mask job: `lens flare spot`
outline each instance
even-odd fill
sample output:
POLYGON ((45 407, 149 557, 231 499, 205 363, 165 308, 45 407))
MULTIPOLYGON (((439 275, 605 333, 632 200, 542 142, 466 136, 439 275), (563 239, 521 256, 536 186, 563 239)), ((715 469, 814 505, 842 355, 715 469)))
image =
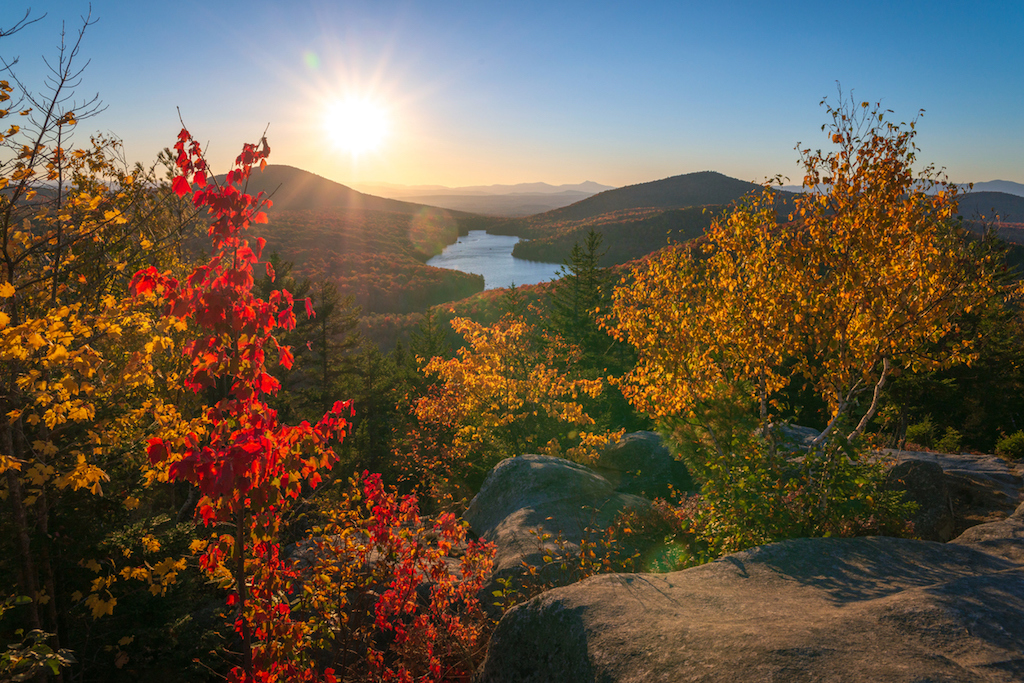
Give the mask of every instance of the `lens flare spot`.
POLYGON ((409 227, 409 238, 414 247, 418 251, 427 256, 433 256, 439 253, 458 236, 458 229, 456 221, 444 210, 425 207, 412 217, 409 227))

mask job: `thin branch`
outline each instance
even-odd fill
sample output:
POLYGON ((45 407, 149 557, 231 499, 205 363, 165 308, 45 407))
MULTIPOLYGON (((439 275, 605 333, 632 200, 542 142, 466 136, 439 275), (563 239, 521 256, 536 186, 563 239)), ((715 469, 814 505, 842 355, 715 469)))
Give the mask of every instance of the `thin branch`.
POLYGON ((0 28, 0 38, 8 37, 26 27, 41 20, 47 16, 46 13, 34 19, 29 19, 31 12, 31 8, 28 8, 22 18, 8 29, 0 28))

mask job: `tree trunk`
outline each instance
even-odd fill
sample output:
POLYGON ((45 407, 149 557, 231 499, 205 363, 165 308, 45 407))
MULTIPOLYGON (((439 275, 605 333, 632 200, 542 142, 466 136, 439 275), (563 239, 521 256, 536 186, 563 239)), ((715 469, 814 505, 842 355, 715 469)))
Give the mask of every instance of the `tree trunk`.
MULTIPOLYGON (((28 606, 28 620, 30 629, 42 629, 38 606, 38 583, 31 551, 31 540, 20 478, 15 470, 9 469, 6 473, 18 549, 20 556, 21 589, 33 600, 28 606)), ((0 436, 4 451, 17 459, 20 454, 14 451, 11 425, 4 420, 0 436)))

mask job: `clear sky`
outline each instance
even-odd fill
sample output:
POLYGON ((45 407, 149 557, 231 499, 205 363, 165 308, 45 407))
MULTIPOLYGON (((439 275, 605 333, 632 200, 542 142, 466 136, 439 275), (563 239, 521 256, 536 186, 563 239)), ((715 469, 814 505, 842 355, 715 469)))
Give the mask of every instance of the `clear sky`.
MULTIPOLYGON (((869 1, 849 2, 539 2, 342 0, 267 2, 260 0, 92 0, 92 16, 99 21, 87 30, 80 55, 91 60, 78 92, 99 94, 108 110, 81 125, 80 136, 98 129, 122 137, 129 160, 152 161, 159 150, 172 144, 180 127, 177 108, 196 138, 206 142, 214 169, 222 172, 244 142, 257 140, 268 123, 272 162, 298 166, 343 183, 382 182, 452 186, 543 181, 554 184, 595 181, 617 187, 705 169, 756 182, 779 172, 800 183, 795 145, 824 146, 822 97, 836 98, 837 80, 859 100, 881 100, 897 120, 911 120, 920 108, 919 160, 946 167, 952 181, 1024 180, 1024 2, 869 1), (353 156, 324 119, 345 100, 369 101, 386 123, 380 143, 353 156)), ((73 33, 90 3, 76 0, 44 0, 31 5, 34 17, 46 13, 45 19, 0 42, 0 57, 19 57, 18 74, 31 86, 42 84, 42 57, 54 58, 62 20, 73 33)), ((30 5, 20 0, 4 0, 0 27, 10 27, 30 5)))

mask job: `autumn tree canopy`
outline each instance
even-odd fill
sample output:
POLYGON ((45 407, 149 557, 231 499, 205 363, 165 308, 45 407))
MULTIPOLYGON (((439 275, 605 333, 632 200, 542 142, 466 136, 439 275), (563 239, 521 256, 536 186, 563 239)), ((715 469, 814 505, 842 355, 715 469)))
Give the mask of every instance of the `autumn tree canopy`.
POLYGON ((656 419, 695 421, 719 453, 729 447, 707 418, 714 403, 729 395, 755 403, 762 431, 778 412, 777 393, 798 379, 807 382, 828 404, 827 426, 818 443, 828 440, 845 420, 849 439, 860 435, 877 409, 882 388, 895 371, 971 360, 974 339, 962 333, 961 316, 985 304, 994 294, 992 259, 964 241, 954 222, 959 189, 931 166, 914 172, 916 122, 893 124, 879 105, 846 101, 834 107, 824 101, 831 121, 822 127, 834 149, 826 152, 799 147, 805 173, 803 194, 798 195, 788 221, 779 221, 776 192, 768 183, 759 195, 746 197, 712 224, 700 250, 678 244, 633 270, 631 283, 615 291, 613 317, 606 321, 618 337, 634 344, 640 357, 636 368, 623 379, 623 390, 633 403, 656 419))

